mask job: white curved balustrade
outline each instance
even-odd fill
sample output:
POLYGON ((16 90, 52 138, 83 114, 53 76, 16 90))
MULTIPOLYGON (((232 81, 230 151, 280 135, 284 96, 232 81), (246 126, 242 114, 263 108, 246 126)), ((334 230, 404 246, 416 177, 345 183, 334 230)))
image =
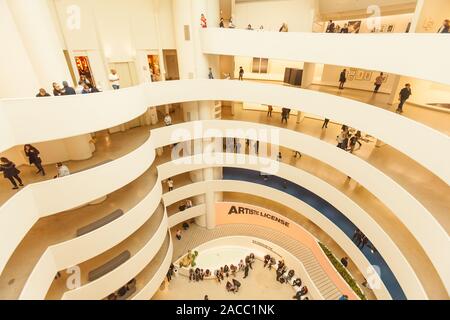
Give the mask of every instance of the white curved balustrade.
POLYGON ((155 156, 155 150, 150 137, 145 143, 135 150, 124 156, 106 164, 68 176, 29 185, 11 198, 0 208, 0 241, 2 245, 0 253, 0 273, 17 246, 38 219, 47 216, 68 210, 84 204, 117 190, 133 181, 145 172, 151 165, 155 156))
MULTIPOLYGON (((171 228, 185 221, 187 221, 197 217, 205 214, 206 212, 206 205, 204 204, 200 204, 176 213, 169 216, 169 228, 171 228)), ((166 207, 174 203, 174 202, 170 203, 170 202, 166 203, 165 200, 164 201, 166 207)), ((167 198, 163 196, 163 199, 167 198)), ((180 199, 177 201, 179 201, 184 199, 180 199)))
MULTIPOLYGON (((159 147, 170 137, 173 130, 180 129, 177 136, 173 136, 169 144, 186 140, 186 133, 190 140, 211 137, 224 137, 229 129, 240 128, 240 132, 235 132, 229 137, 247 138, 246 132, 257 130, 264 130, 270 134, 271 130, 275 130, 279 138, 279 145, 294 150, 300 151, 324 162, 349 176, 362 185, 388 207, 407 228, 417 240, 431 260, 448 292, 450 285, 450 260, 447 254, 441 254, 450 251, 447 233, 429 211, 396 182, 365 161, 327 143, 301 133, 286 129, 282 129, 265 125, 239 121, 211 120, 207 121, 194 121, 152 131, 153 136, 159 147), (442 246, 449 250, 443 251, 442 246)), ((269 137, 259 136, 259 141, 273 143, 269 137)))
POLYGON ((148 265, 159 250, 165 241, 168 228, 168 221, 165 209, 160 225, 157 230, 144 247, 142 248, 127 261, 115 269, 96 280, 88 283, 78 288, 65 292, 61 299, 65 300, 98 300, 102 299, 119 288, 132 279, 148 265))
POLYGON ((158 270, 149 282, 131 299, 134 300, 150 300, 159 288, 164 281, 170 266, 172 262, 173 254, 173 241, 170 235, 170 240, 169 247, 166 255, 158 270))
POLYGON ((450 70, 450 62, 448 58, 448 52, 450 52, 450 44, 445 34, 415 33, 363 34, 308 33, 292 32, 285 33, 267 31, 259 32, 252 32, 247 30, 216 28, 207 28, 200 31, 203 53, 210 54, 255 57, 328 64, 382 71, 421 79, 450 84, 450 80, 445 70, 450 70), (359 50, 349 50, 345 48, 359 48, 359 50))
MULTIPOLYGON (((303 187, 326 200, 341 212, 365 234, 373 243, 392 271, 408 299, 428 299, 426 294, 412 267, 397 246, 375 220, 347 196, 332 186, 315 176, 295 167, 272 160, 273 164, 278 164, 280 167, 276 175, 303 187)), ((167 206, 187 198, 204 193, 209 190, 209 185, 203 184, 197 189, 190 185, 175 189, 163 195, 164 202, 167 206)), ((158 171, 161 179, 166 179, 189 171, 203 169, 211 166, 206 164, 179 164, 172 161, 158 166, 158 171)), ((256 171, 261 170, 259 157, 244 155, 245 163, 241 164, 234 163, 230 164, 217 163, 212 166, 219 166, 243 168, 256 171)), ((312 215, 304 215, 330 235, 335 230, 323 229, 329 225, 321 225, 322 220, 312 215)), ((185 215, 185 210, 169 217, 169 219, 176 219, 177 223, 182 222, 181 217, 185 215)), ((236 192, 247 192, 241 190, 251 190, 253 195, 253 187, 236 187, 236 192)), ((183 160, 193 161, 194 157, 187 157, 183 160)), ((225 154, 219 154, 219 157, 225 159, 225 154)), ((272 191, 268 191, 271 195, 271 199, 275 201, 272 196, 272 191)), ((265 198, 267 193, 260 196, 265 198)), ((286 205, 283 201, 279 203, 286 205)))
POLYGON ((319 92, 271 84, 224 80, 183 80, 179 81, 156 82, 126 89, 81 96, 54 97, 37 99, 0 100, 0 124, 6 120, 1 118, 3 113, 9 125, 0 127, 0 150, 5 150, 16 145, 51 140, 98 131, 130 120, 144 113, 148 107, 189 101, 216 100, 252 102, 282 106, 289 106, 293 109, 325 117, 364 131, 392 146, 418 162, 446 182, 450 184, 450 151, 450 138, 446 135, 422 124, 383 109, 353 100, 319 92), (441 150, 440 156, 432 156, 437 150, 441 150), (33 119, 40 119, 38 124, 33 119))
POLYGON ((21 293, 20 299, 40 299, 45 296, 52 283, 54 276, 57 272, 79 264, 100 254, 112 248, 127 238, 137 230, 147 221, 151 218, 159 206, 162 195, 162 186, 158 179, 151 192, 139 203, 122 216, 102 227, 82 236, 48 247, 34 268, 21 293))

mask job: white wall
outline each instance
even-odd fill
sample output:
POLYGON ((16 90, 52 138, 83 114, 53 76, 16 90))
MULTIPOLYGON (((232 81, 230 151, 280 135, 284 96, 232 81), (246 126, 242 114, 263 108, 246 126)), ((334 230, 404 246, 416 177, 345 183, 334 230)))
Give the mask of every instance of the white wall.
POLYGON ((239 28, 246 28, 249 23, 255 29, 259 29, 259 25, 263 25, 265 30, 272 31, 278 31, 283 23, 287 23, 290 31, 301 31, 308 32, 312 31, 313 20, 315 13, 315 7, 316 0, 280 0, 276 1, 258 1, 240 2, 236 3, 233 23, 239 28))
POLYGON ((255 57, 329 64, 381 71, 449 84, 450 78, 443 70, 450 70, 450 61, 447 56, 450 49, 450 42, 445 35, 417 34, 410 33, 360 34, 335 34, 290 32, 286 33, 272 32, 252 32, 247 30, 216 28, 208 28, 201 31, 203 53, 210 54, 255 57), (422 57, 433 57, 427 60, 422 57), (394 52, 388 48, 395 48, 394 52))
POLYGON ((304 63, 297 61, 290 61, 273 59, 269 59, 267 73, 252 73, 253 57, 245 57, 237 56, 233 58, 235 62, 234 78, 239 78, 239 67, 242 66, 244 70, 244 78, 247 79, 273 80, 279 81, 283 81, 284 79, 285 68, 290 68, 303 69, 304 63))
MULTIPOLYGON (((320 81, 316 81, 313 83, 319 84, 335 86, 337 87, 339 84, 339 77, 341 72, 344 68, 347 69, 347 73, 350 71, 351 67, 347 67, 331 65, 324 65, 322 76, 320 81)), ((357 79, 350 80, 348 76, 345 85, 346 88, 352 88, 356 89, 374 91, 374 82, 381 72, 372 70, 366 70, 362 69, 372 73, 370 80, 355 80, 357 79)), ((384 77, 387 77, 386 82, 383 83, 378 92, 390 93, 393 89, 395 81, 395 75, 391 74, 384 73, 384 77)))

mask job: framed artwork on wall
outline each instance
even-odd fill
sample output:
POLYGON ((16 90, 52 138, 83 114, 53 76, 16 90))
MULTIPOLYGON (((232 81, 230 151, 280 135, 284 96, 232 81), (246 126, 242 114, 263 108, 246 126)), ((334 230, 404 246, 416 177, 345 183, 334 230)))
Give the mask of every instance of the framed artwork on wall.
POLYGON ((363 80, 364 78, 365 72, 364 70, 360 70, 358 69, 355 76, 355 80, 363 80))
POLYGON ((160 67, 159 62, 159 56, 157 55, 147 55, 148 63, 150 70, 152 81, 153 82, 162 80, 161 79, 160 67))
POLYGON ((364 80, 366 81, 370 81, 372 77, 372 72, 368 71, 365 71, 364 74, 364 80))
POLYGON ((355 78, 356 73, 357 69, 353 68, 350 68, 349 72, 348 70, 347 78, 349 81, 353 81, 355 78))
POLYGON ((357 20, 359 21, 349 21, 348 24, 349 33, 359 33, 361 25, 361 20, 357 20))
POLYGON ((75 56, 75 61, 77 69, 79 76, 84 76, 87 78, 91 85, 95 86, 95 80, 92 73, 89 61, 89 58, 86 56, 75 56))

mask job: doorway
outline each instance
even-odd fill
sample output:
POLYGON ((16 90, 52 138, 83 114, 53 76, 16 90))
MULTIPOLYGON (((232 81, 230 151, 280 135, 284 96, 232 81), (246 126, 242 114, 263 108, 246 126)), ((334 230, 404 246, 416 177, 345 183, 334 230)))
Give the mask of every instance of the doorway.
MULTIPOLYGON (((135 63, 131 61, 126 62, 120 62, 110 63, 108 73, 111 69, 115 69, 120 79, 120 89, 131 87, 138 84, 138 79, 136 70, 135 63)), ((138 127, 142 125, 141 117, 132 120, 126 123, 109 129, 109 132, 112 133, 123 131, 133 128, 138 127)), ((110 89, 112 84, 109 84, 110 89)))
MULTIPOLYGON (((138 79, 136 71, 135 63, 133 62, 117 62, 109 64, 109 68, 108 73, 111 69, 115 69, 120 78, 120 88, 124 88, 131 87, 138 84, 138 79)), ((110 83, 109 86, 111 86, 110 83)))
POLYGON ((178 80, 180 79, 179 74, 179 70, 178 63, 177 54, 176 50, 163 50, 164 58, 166 73, 166 80, 178 80))

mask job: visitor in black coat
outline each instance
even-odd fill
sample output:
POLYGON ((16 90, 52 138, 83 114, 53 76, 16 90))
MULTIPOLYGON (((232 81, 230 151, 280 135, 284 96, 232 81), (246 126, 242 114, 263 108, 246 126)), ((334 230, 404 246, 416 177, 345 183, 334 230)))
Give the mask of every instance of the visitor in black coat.
POLYGON ((76 92, 74 88, 69 86, 67 82, 68 81, 63 81, 63 95, 76 95, 76 92))
POLYGON ((16 181, 16 179, 19 184, 19 186, 23 186, 23 182, 19 176, 20 171, 18 170, 13 162, 6 158, 2 157, 1 159, 0 157, 0 172, 3 172, 4 178, 9 179, 13 185, 13 190, 19 189, 18 188, 16 181))
POLYGON ((45 171, 43 167, 42 166, 42 161, 39 155, 40 153, 38 149, 27 143, 24 147, 24 151, 26 156, 27 156, 30 166, 31 164, 35 165, 38 170, 36 173, 37 174, 41 173, 44 177, 45 175, 45 171))

